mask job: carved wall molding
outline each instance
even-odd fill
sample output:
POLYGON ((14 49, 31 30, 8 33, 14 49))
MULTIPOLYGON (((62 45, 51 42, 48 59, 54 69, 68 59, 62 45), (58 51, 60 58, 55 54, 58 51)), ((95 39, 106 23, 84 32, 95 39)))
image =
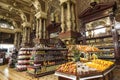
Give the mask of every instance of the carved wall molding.
POLYGON ((60 0, 60 3, 61 5, 67 2, 71 2, 75 4, 76 2, 76 0, 60 0))

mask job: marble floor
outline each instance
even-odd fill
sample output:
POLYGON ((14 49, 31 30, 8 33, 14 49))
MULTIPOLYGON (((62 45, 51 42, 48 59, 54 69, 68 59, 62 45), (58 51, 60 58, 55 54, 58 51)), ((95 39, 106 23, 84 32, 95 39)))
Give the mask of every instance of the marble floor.
MULTIPOLYGON (((23 72, 18 72, 14 69, 12 68, 8 68, 7 65, 2 65, 4 66, 0 66, 0 80, 38 80, 37 78, 33 78, 26 73, 25 71, 23 72)), ((45 76, 39 78, 39 80, 54 80, 58 80, 58 77, 53 74, 45 76)))
MULTIPOLYGON (((0 80, 38 80, 37 78, 33 78, 26 73, 25 71, 23 72, 18 72, 13 68, 8 68, 7 65, 3 65, 1 66, 0 67, 0 80)), ((120 80, 120 65, 116 67, 113 72, 114 78, 113 80, 120 80)), ((58 77, 53 74, 45 76, 39 78, 39 80, 54 80, 58 80, 58 77)))
POLYGON ((114 80, 120 80, 120 65, 117 65, 113 72, 114 78, 114 80))

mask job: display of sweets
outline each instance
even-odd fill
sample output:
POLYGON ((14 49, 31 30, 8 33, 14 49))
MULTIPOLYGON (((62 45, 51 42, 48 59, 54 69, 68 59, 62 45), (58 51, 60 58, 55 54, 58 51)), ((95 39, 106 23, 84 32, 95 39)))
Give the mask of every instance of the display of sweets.
POLYGON ((77 67, 77 75, 85 75, 97 72, 98 71, 94 68, 92 68, 86 65, 85 63, 78 62, 76 63, 77 67))
POLYGON ((102 59, 95 59, 97 60, 92 60, 92 62, 90 62, 86 63, 86 65, 92 68, 94 68, 101 72, 104 71, 114 64, 114 62, 110 61, 100 60, 102 59))
POLYGON ((68 73, 72 74, 76 74, 76 64, 73 62, 67 62, 69 63, 62 64, 62 65, 58 67, 57 71, 68 73))
POLYGON ((94 73, 98 73, 104 71, 113 65, 114 65, 114 62, 102 60, 101 59, 98 59, 94 60, 90 61, 92 62, 88 62, 84 63, 79 61, 77 62, 70 62, 60 65, 57 70, 59 72, 68 73, 66 74, 80 75, 80 76, 87 75, 94 73))
POLYGON ((84 75, 96 72, 98 71, 94 68, 91 68, 84 63, 78 62, 74 63, 76 62, 67 62, 69 63, 62 64, 62 65, 58 67, 57 71, 59 72, 68 73, 66 74, 80 75, 84 75))

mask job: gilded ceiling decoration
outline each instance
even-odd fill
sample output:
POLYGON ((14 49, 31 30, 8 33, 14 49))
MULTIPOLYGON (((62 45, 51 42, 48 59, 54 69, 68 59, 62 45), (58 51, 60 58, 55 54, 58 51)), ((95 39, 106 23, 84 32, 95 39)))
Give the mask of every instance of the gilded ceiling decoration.
MULTIPOLYGON (((0 0, 0 16, 9 18, 14 20, 14 22, 15 20, 18 25, 18 23, 20 24, 22 20, 30 21, 30 17, 32 14, 32 18, 34 16, 35 12, 35 10, 37 10, 41 9, 42 11, 46 11, 48 15, 48 21, 51 16, 51 13, 53 13, 56 15, 54 16, 59 16, 58 18, 60 19, 60 1, 58 0, 0 0), (24 12, 24 14, 22 14, 20 13, 24 12), (27 19, 24 17, 25 15, 27 18, 27 19), (21 10, 22 12, 20 12, 21 10)), ((90 4, 90 2, 94 1, 101 2, 105 2, 116 1, 118 5, 119 4, 120 4, 120 0, 76 0, 76 17, 77 21, 80 19, 77 19, 77 15, 79 14, 89 6, 88 4, 90 4)), ((118 6, 118 11, 116 16, 119 16, 117 17, 115 18, 119 21, 120 21, 119 17, 120 17, 120 9, 119 9, 120 7, 118 6)), ((77 22, 78 24, 81 22, 77 22)))
POLYGON ((57 21, 61 21, 59 20, 60 19, 61 12, 60 12, 60 1, 59 0, 47 0, 47 4, 49 5, 47 6, 47 13, 51 15, 48 15, 48 18, 51 18, 54 17, 54 18, 58 19, 57 21), (58 18, 59 18, 59 19, 58 18))
POLYGON ((0 0, 0 16, 4 17, 2 18, 8 17, 6 18, 13 19, 17 24, 21 23, 22 19, 23 20, 20 15, 21 13, 22 10, 26 15, 27 13, 27 17, 30 13, 31 15, 30 2, 26 2, 30 0, 0 0))

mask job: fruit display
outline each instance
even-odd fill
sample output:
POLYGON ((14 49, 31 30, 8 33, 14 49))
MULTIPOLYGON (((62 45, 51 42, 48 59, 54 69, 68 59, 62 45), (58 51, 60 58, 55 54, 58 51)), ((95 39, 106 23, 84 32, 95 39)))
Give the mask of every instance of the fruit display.
POLYGON ((97 73, 97 69, 93 68, 90 67, 85 64, 85 63, 78 62, 76 63, 77 65, 77 75, 83 76, 88 75, 95 73, 97 73))
POLYGON ((80 62, 88 62, 88 60, 89 59, 85 58, 80 57, 80 62))
POLYGON ((97 55, 94 54, 93 57, 91 53, 98 52, 99 52, 101 51, 97 48, 93 46, 83 45, 69 45, 67 46, 68 50, 68 57, 69 61, 72 61, 74 57, 75 53, 79 53, 81 55, 77 55, 77 56, 88 59, 88 60, 91 59, 97 59, 98 58, 97 55))
POLYGON ((93 46, 83 45, 69 45, 66 47, 70 50, 72 50, 73 47, 75 47, 79 50, 83 52, 91 52, 100 51, 97 47, 93 46))
POLYGON ((92 68, 94 68, 101 72, 104 71, 114 64, 114 62, 102 60, 100 59, 95 59, 97 60, 92 60, 92 62, 90 62, 86 63, 86 65, 92 68))
POLYGON ((78 49, 84 52, 89 52, 100 51, 97 47, 84 45, 76 45, 78 49))
POLYGON ((75 74, 76 74, 76 70, 77 72, 76 67, 76 66, 75 62, 67 62, 69 63, 62 64, 62 65, 58 67, 57 71, 66 73, 75 74))
POLYGON ((61 72, 74 75, 80 75, 81 76, 86 75, 97 72, 98 71, 94 68, 91 68, 84 63, 78 62, 67 62, 69 63, 62 64, 62 65, 58 67, 57 71, 60 72, 61 72))
POLYGON ((62 65, 58 67, 57 71, 59 72, 75 75, 84 76, 94 74, 96 74, 104 71, 114 64, 113 62, 109 61, 102 60, 98 59, 94 60, 93 61, 84 63, 80 62, 70 62, 63 64, 62 65))

